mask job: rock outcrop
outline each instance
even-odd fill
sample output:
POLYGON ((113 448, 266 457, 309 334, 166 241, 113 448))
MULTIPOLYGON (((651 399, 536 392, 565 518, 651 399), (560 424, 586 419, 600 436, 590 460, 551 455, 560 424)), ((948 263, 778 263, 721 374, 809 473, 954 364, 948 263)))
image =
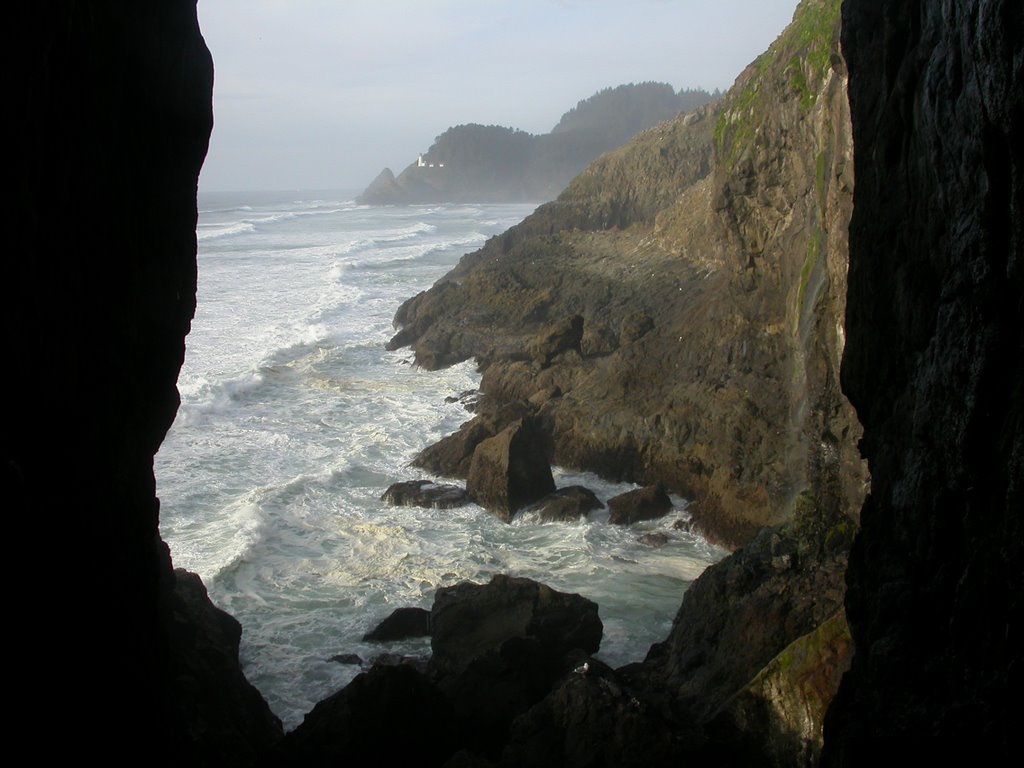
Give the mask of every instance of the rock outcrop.
POLYGON ((545 450, 542 435, 532 419, 524 419, 513 423, 498 434, 479 443, 474 450, 467 479, 467 492, 474 501, 507 522, 521 507, 539 500, 556 489, 545 450))
POLYGON ((409 300, 397 312, 394 346, 412 344, 418 364, 432 369, 475 357, 484 371, 480 416, 514 401, 528 402, 552 436, 553 462, 645 484, 657 482, 690 499, 697 526, 720 541, 735 546, 750 540, 761 527, 786 520, 799 493, 810 491, 819 505, 856 517, 867 478, 856 449, 860 426, 838 387, 846 281, 846 235, 852 200, 852 168, 845 66, 839 52, 839 0, 805 0, 787 31, 745 72, 722 100, 652 129, 595 162, 555 200, 463 260, 433 288, 409 300))
POLYGON ((1024 148, 1024 93, 1020 82, 1024 53, 1024 6, 1012 0, 972 0, 951 4, 848 0, 844 6, 844 47, 849 61, 857 188, 850 234, 850 269, 843 385, 864 424, 863 450, 871 469, 872 485, 850 560, 846 609, 857 652, 826 724, 826 766, 865 765, 877 759, 1005 764, 1017 753, 1018 699, 1022 650, 1024 559, 1021 513, 1024 508, 1024 148))
POLYGON ((608 504, 610 512, 609 522, 613 524, 626 525, 639 521, 655 519, 665 516, 674 506, 661 483, 649 486, 624 493, 609 500, 608 504))
POLYGON ((537 642, 550 654, 563 655, 576 648, 592 654, 598 650, 603 629, 596 604, 578 595, 562 593, 529 579, 497 575, 486 586, 468 582, 438 590, 431 612, 432 642, 431 668, 439 674, 448 675, 463 671, 472 661, 500 648, 509 638, 521 638, 537 642))
POLYGON ((213 605, 199 576, 182 569, 176 569, 174 590, 170 600, 171 620, 166 630, 174 673, 170 678, 170 698, 182 723, 187 723, 191 750, 203 762, 211 765, 250 766, 283 735, 281 724, 260 694, 244 677, 239 660, 239 646, 243 628, 231 615, 213 605))

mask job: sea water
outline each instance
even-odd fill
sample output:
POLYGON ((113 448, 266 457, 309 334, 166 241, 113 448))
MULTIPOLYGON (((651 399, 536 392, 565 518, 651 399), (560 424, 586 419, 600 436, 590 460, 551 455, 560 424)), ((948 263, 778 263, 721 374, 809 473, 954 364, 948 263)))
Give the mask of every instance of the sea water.
MULTIPOLYGON (((182 404, 155 462, 163 534, 176 565, 200 573, 214 602, 234 615, 244 627, 241 654, 245 672, 289 729, 320 699, 348 683, 362 668, 330 660, 337 654, 356 654, 366 661, 383 652, 418 655, 430 653, 427 638, 381 645, 362 642, 361 636, 398 606, 430 607, 436 589, 467 579, 484 583, 497 572, 529 577, 597 601, 605 629, 599 658, 614 666, 642 659, 650 645, 665 638, 686 587, 723 552, 672 525, 687 516, 684 500, 676 498, 676 512, 661 520, 624 527, 609 525, 606 510, 575 523, 503 522, 474 505, 451 511, 387 506, 379 498, 390 483, 427 476, 408 464, 416 453, 471 418, 457 399, 480 381, 471 361, 436 373, 416 368, 410 350, 384 351, 400 302, 430 286, 465 255, 528 215, 534 206, 521 204, 372 207, 357 205, 349 193, 211 193, 200 196, 198 305, 178 383, 182 404), (663 531, 669 540, 659 549, 642 544, 641 535, 663 531)), ((557 485, 586 484, 604 501, 635 486, 609 483, 593 475, 555 469, 557 485)))

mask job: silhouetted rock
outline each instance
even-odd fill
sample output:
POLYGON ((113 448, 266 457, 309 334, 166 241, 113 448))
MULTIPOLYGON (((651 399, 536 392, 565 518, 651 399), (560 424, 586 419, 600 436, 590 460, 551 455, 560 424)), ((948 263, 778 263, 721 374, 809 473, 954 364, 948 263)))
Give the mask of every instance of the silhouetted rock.
POLYGON ((414 637, 420 637, 429 636, 431 632, 430 621, 430 612, 425 609, 414 607, 400 607, 395 610, 371 631, 363 636, 363 641, 375 641, 380 642, 398 640, 414 637))
POLYGON ((363 661, 361 657, 356 654, 346 653, 333 655, 330 660, 345 665, 362 665, 363 661))
POLYGON ((31 374, 9 377, 4 393, 13 406, 5 416, 0 456, 11 542, 46 542, 47 577, 68 586, 56 603, 36 590, 13 589, 7 607, 30 631, 9 634, 7 646, 24 674, 14 675, 7 693, 17 702, 17 738, 42 750, 71 749, 76 763, 242 766, 281 732, 256 691, 244 681, 237 659, 238 626, 210 604, 197 576, 175 571, 161 537, 152 459, 174 419, 179 400, 176 384, 195 307, 197 183, 212 127, 213 64, 199 28, 195 1, 171 0, 162 3, 36 4, 17 10, 19 46, 36 54, 20 56, 11 99, 19 104, 8 174, 17 226, 8 249, 19 257, 2 281, 4 350, 11 360, 31 360, 31 374), (80 662, 68 667, 69 647, 80 662))
POLYGON ((643 664, 629 672, 634 684, 663 696, 666 703, 684 718, 704 723, 791 643, 813 631, 842 608, 844 575, 853 523, 842 515, 829 519, 807 502, 794 521, 775 528, 764 529, 751 543, 710 567, 687 590, 666 641, 652 646, 643 664))
POLYGON ((575 594, 562 593, 529 579, 496 574, 486 586, 467 582, 438 590, 431 610, 432 650, 431 668, 438 674, 449 675, 461 672, 474 660, 490 652, 499 650, 508 639, 523 638, 537 642, 544 653, 558 657, 576 648, 594 654, 599 647, 603 628, 596 603, 575 594))
POLYGON ((543 522, 559 521, 566 522, 577 522, 581 517, 585 517, 590 511, 603 508, 604 504, 588 489, 582 486, 570 486, 557 490, 523 509, 523 513, 537 513, 543 522))
MULTIPOLYGON (((605 665, 590 658, 585 671, 572 672, 562 678, 554 691, 514 723, 500 762, 501 766, 563 766, 576 768, 633 766, 637 768, 686 764, 684 727, 669 721, 643 700, 643 694, 629 688, 605 665)), ((700 735, 693 728, 695 742, 700 735)))
POLYGON ((239 660, 239 646, 242 635, 242 626, 229 614, 213 605, 199 576, 183 569, 176 569, 174 591, 171 599, 172 619, 168 627, 168 635, 174 672, 173 687, 175 705, 189 723, 191 748, 203 763, 244 766, 250 764, 283 735, 281 724, 257 690, 244 677, 239 660))
POLYGON ((609 499, 608 506, 610 511, 609 522, 613 524, 625 525, 644 520, 656 519, 664 516, 674 508, 663 485, 659 483, 624 493, 609 499))
POLYGON ((385 763, 391 765, 440 766, 457 748, 455 724, 449 701, 425 676, 406 665, 393 666, 379 666, 359 675, 344 689, 318 703, 298 727, 287 735, 259 766, 263 768, 274 766, 309 766, 314 768, 341 765, 372 765, 385 763))
POLYGON ((871 470, 871 489, 850 558, 846 609, 857 652, 826 721, 825 766, 871 765, 883 760, 938 764, 1008 765, 1019 752, 1020 697, 1024 618, 1021 513, 1024 508, 1024 148, 1024 92, 1020 81, 1024 54, 1024 5, 1014 0, 967 0, 949 5, 878 0, 847 0, 843 5, 843 47, 849 60, 857 190, 850 230, 849 290, 843 386, 864 423, 863 451, 871 470))
POLYGON ((475 448, 467 480, 467 491, 473 500, 502 519, 509 521, 515 511, 553 491, 555 487, 542 436, 531 419, 524 419, 509 426, 496 436, 484 440, 475 448))
POLYGON ((414 506, 427 508, 444 509, 455 508, 466 505, 469 501, 466 490, 458 486, 446 484, 438 484, 429 480, 416 480, 399 482, 391 485, 381 497, 381 500, 396 506, 414 506))

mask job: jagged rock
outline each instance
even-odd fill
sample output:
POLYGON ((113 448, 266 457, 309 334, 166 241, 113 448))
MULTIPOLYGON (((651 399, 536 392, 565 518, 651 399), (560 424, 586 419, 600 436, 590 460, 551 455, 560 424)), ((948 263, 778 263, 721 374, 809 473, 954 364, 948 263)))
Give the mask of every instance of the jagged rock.
POLYGON ((524 513, 537 513, 543 522, 559 521, 564 522, 576 522, 590 511, 603 508, 604 504, 588 489, 582 486, 571 486, 559 489, 523 509, 524 513))
POLYGON ((403 192, 390 168, 384 168, 360 196, 359 201, 364 204, 381 204, 394 203, 402 198, 403 192))
POLYGON ((644 311, 630 313, 622 321, 619 337, 620 344, 627 344, 635 342, 641 338, 654 328, 654 321, 652 317, 644 311))
POLYGON ((826 709, 838 690, 841 677, 849 668, 853 648, 844 612, 840 611, 807 635, 795 640, 761 670, 749 684, 727 701, 709 723, 707 731, 715 749, 730 757, 735 765, 800 766, 811 768, 818 765, 823 741, 822 729, 826 709))
POLYGON ((379 642, 397 640, 415 637, 429 636, 431 632, 430 621, 430 612, 425 609, 414 607, 400 607, 395 610, 371 631, 363 636, 363 641, 374 641, 379 642))
POLYGON ((398 653, 386 652, 371 657, 370 662, 371 667, 388 667, 405 666, 413 669, 422 674, 427 674, 429 665, 429 658, 419 655, 410 655, 398 653))
POLYGON ((688 738, 696 743, 700 736, 695 730, 689 734, 676 723, 671 723, 619 679, 612 670, 594 659, 588 659, 586 673, 573 672, 565 676, 551 694, 514 723, 500 762, 501 766, 544 766, 553 765, 582 768, 593 766, 663 766, 685 764, 683 748, 688 738))
POLYGON ((439 687, 451 698, 469 749, 492 759, 499 756, 511 723, 549 693, 556 680, 575 665, 574 648, 597 649, 603 629, 594 603, 578 595, 562 594, 532 580, 499 575, 483 586, 466 582, 437 592, 432 613, 434 630, 430 668, 439 681, 439 687))
POLYGON ((559 354, 569 350, 579 351, 584 322, 581 315, 573 315, 543 328, 537 336, 530 343, 528 347, 535 363, 543 367, 549 364, 552 358, 559 354))
POLYGON ((592 320, 585 322, 580 342, 580 352, 585 357, 596 357, 608 355, 615 351, 618 346, 618 339, 613 330, 606 323, 592 320))
POLYGON ((242 634, 242 626, 229 614, 213 605, 199 576, 183 569, 176 569, 174 591, 171 600, 172 620, 167 630, 174 672, 173 687, 175 705, 190 724, 190 737, 196 754, 205 755, 204 759, 226 765, 248 765, 283 735, 281 724, 260 694, 244 677, 239 660, 239 646, 242 634))
POLYGON ((399 482, 391 485, 381 497, 381 500, 396 506, 413 506, 440 509, 456 508, 468 504, 469 500, 466 490, 458 486, 445 484, 438 484, 429 480, 415 480, 399 482))
POLYGON ((627 492, 609 499, 608 506, 610 511, 609 522, 613 524, 625 525, 644 520, 656 519, 664 516, 673 509, 672 503, 663 485, 659 483, 653 485, 627 492))
POLYGON ((633 672, 635 685, 663 693, 680 714, 705 722, 791 643, 819 627, 843 606, 844 574, 853 521, 843 516, 830 517, 808 505, 793 522, 762 531, 751 543, 706 570, 687 590, 666 642, 652 646, 643 664, 633 672), (778 567, 780 557, 789 563, 783 570, 778 567))
POLYGON ((418 454, 413 460, 413 465, 427 470, 441 476, 467 478, 475 449, 481 442, 496 435, 511 424, 529 416, 533 410, 526 404, 516 400, 501 407, 495 412, 482 413, 462 425, 458 431, 429 446, 418 454))
POLYGON ((431 668, 438 674, 446 675, 460 673, 475 659, 500 648, 511 638, 524 638, 538 643, 545 654, 557 657, 577 648, 593 654, 598 650, 603 629, 596 603, 575 594, 562 593, 529 579, 496 574, 486 586, 467 582, 437 590, 431 611, 432 641, 431 668))
POLYGON ((638 542, 646 546, 654 548, 660 548, 666 545, 670 540, 667 534, 660 532, 650 532, 639 537, 638 542))
POLYGON ((407 665, 377 666, 359 675, 341 691, 319 702, 296 729, 290 732, 260 764, 261 768, 288 766, 374 765, 384 761, 391 765, 439 766, 455 752, 457 741, 452 710, 448 699, 424 675, 407 665))
POLYGON ((539 390, 530 396, 527 401, 530 405, 536 408, 540 408, 546 403, 555 398, 561 396, 562 392, 560 387, 556 386, 551 386, 539 390))
POLYGON ((541 436, 532 419, 524 419, 513 424, 494 437, 482 441, 474 451, 467 479, 467 490, 471 498, 489 511, 509 522, 516 510, 556 490, 541 436))

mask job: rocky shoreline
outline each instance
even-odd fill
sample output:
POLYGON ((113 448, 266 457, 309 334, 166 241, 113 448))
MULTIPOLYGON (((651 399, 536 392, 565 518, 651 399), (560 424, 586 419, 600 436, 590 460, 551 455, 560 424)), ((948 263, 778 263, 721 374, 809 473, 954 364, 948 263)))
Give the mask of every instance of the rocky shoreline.
MULTIPOLYGON (((701 525, 745 547, 709 569, 686 594, 669 638, 638 665, 612 671, 583 652, 549 646, 536 614, 511 609, 506 632, 467 665, 424 674, 406 666, 374 669, 319 706, 306 725, 284 738, 237 668, 237 625, 210 605, 197 578, 174 571, 159 532, 152 458, 176 412, 175 382, 195 301, 195 187, 212 126, 212 65, 190 0, 160 4, 48 5, 28 12, 30 38, 40 43, 15 80, 20 152, 16 153, 16 240, 3 322, 9 359, 27 363, 15 376, 2 462, 11 497, 11 541, 34 546, 58 593, 17 585, 11 591, 13 659, 29 673, 15 676, 16 735, 43 753, 65 742, 83 759, 176 766, 331 765, 355 759, 373 736, 373 760, 394 755, 424 765, 660 765, 670 760, 719 765, 809 765, 817 762, 820 714, 827 706, 821 764, 1012 762, 1021 649, 1024 337, 1022 97, 1019 80, 1024 14, 1012 0, 940 4, 845 0, 842 49, 817 46, 816 25, 834 18, 837 1, 803 0, 791 28, 715 110, 656 130, 598 162, 560 200, 467 259, 446 282, 402 309, 403 336, 425 366, 476 355, 485 365, 485 400, 507 389, 553 425, 553 452, 639 476, 640 458, 667 486, 699 497, 701 525), (841 381, 862 419, 873 488, 862 510, 850 500, 863 491, 855 427, 839 390, 837 356, 847 333, 841 381), (636 381, 655 382, 665 407, 593 413, 594 395, 629 404, 636 381), (850 127, 842 122, 847 61, 858 195, 851 201, 850 127), (480 329, 504 316, 530 321, 515 334, 487 339, 480 329), (578 345, 550 355, 542 340, 575 339, 575 315, 585 318, 578 345), (852 206, 847 305, 842 212, 852 206), (123 216, 112 231, 107 204, 128 191, 123 216), (696 390, 673 374, 675 362, 702 377, 696 390), (659 310, 671 292, 687 294, 673 317, 659 310), (655 353, 687 340, 671 369, 655 353), (501 688, 509 710, 472 697, 501 688), (691 249, 683 233, 704 234, 701 250, 691 249), (709 133, 713 146, 689 140, 691 130, 709 133), (613 286, 644 309, 619 305, 613 286), (853 660, 828 704, 852 646, 853 660), (788 518, 756 533, 756 522, 788 518)), ((539 585, 502 581, 528 608, 556 598, 539 585)))

